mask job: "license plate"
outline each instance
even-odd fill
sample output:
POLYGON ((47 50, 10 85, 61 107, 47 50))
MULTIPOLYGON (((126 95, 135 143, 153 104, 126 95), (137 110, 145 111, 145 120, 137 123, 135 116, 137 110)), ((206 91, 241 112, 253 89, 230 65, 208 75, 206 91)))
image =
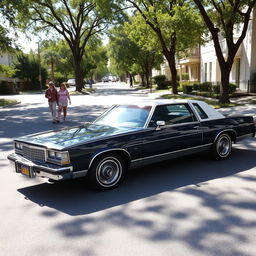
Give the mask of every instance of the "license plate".
POLYGON ((21 165, 20 169, 21 173, 25 175, 30 177, 30 172, 29 167, 21 165))

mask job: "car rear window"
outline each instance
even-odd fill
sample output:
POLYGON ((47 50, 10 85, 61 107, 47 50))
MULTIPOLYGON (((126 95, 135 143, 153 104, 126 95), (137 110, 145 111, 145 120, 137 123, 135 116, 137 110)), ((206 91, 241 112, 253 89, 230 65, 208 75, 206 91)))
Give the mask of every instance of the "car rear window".
POLYGON ((193 104, 193 105, 195 108, 201 119, 207 119, 208 117, 208 116, 199 105, 200 104, 194 103, 193 104))

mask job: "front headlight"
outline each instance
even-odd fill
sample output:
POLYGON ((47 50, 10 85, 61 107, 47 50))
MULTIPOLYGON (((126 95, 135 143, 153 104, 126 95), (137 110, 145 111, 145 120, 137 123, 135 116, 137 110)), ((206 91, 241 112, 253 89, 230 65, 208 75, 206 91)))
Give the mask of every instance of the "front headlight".
POLYGON ((15 142, 15 149, 21 151, 23 149, 23 145, 21 143, 17 142, 15 142))
POLYGON ((47 155, 47 161, 53 163, 59 164, 61 165, 68 164, 70 163, 69 154, 67 151, 58 151, 48 150, 47 155))

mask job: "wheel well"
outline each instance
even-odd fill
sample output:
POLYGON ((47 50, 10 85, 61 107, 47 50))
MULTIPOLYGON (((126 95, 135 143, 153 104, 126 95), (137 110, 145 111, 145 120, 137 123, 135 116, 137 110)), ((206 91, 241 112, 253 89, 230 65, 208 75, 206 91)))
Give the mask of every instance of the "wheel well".
POLYGON ((229 130, 228 131, 224 131, 217 136, 216 139, 221 135, 224 134, 228 134, 230 136, 231 140, 231 141, 235 143, 236 141, 236 135, 235 131, 229 130))
POLYGON ((123 150, 110 150, 112 151, 108 151, 100 153, 95 157, 91 160, 89 167, 90 168, 95 160, 99 157, 104 155, 115 154, 120 156, 124 161, 126 168, 128 168, 130 164, 131 160, 128 152, 127 152, 123 150))

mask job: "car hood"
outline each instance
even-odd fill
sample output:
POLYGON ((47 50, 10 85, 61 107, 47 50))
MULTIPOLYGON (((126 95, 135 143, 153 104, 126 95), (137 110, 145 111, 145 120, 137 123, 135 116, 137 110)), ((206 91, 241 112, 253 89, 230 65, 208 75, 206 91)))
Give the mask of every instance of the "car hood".
POLYGON ((35 134, 24 136, 16 139, 16 141, 42 146, 49 148, 55 149, 62 150, 66 148, 74 146, 78 144, 90 142, 100 139, 135 131, 142 128, 133 128, 129 127, 127 128, 113 127, 105 125, 90 124, 86 124, 78 127, 73 127, 57 131, 51 131, 35 134))

